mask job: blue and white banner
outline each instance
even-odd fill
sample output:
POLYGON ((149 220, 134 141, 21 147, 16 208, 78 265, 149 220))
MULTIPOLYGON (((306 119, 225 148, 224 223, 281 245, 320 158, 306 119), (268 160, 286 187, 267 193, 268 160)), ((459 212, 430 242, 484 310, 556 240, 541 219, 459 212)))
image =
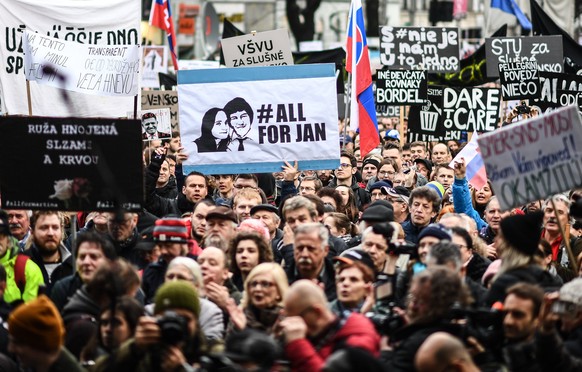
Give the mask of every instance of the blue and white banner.
POLYGON ((179 70, 178 75, 179 115, 182 143, 190 158, 183 164, 186 172, 194 170, 207 174, 259 173, 280 171, 285 162, 299 161, 299 169, 335 169, 339 164, 340 145, 339 145, 335 70, 334 64, 236 68, 204 70, 179 70))

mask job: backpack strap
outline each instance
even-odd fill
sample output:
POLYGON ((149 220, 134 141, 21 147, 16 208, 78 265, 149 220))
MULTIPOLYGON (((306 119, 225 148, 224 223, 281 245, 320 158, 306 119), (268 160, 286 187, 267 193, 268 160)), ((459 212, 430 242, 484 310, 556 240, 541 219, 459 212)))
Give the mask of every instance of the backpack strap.
POLYGON ((16 258, 14 269, 14 276, 16 284, 20 291, 22 297, 24 293, 26 284, 25 267, 27 262, 30 257, 26 255, 22 254, 18 254, 16 258))

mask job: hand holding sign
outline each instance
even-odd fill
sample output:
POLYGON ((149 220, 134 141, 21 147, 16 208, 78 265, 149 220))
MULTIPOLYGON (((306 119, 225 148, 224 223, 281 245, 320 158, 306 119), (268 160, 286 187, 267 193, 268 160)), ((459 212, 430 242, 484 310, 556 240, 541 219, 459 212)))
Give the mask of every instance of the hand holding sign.
POLYGON ((286 160, 284 166, 282 166, 284 175, 284 181, 295 181, 297 178, 299 173, 298 170, 298 164, 296 160, 293 166, 291 166, 286 160))

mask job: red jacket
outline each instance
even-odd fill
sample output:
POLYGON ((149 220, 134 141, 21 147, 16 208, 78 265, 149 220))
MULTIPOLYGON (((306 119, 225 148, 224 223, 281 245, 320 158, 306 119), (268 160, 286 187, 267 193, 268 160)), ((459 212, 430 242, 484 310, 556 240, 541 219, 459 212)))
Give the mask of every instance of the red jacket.
POLYGON ((311 372, 321 371, 327 358, 335 351, 334 348, 341 342, 344 346, 357 347, 370 352, 377 358, 379 355, 379 349, 380 337, 377 333, 372 323, 364 316, 358 313, 352 313, 345 322, 345 324, 318 350, 305 338, 290 342, 285 348, 287 356, 291 363, 292 371, 311 372))

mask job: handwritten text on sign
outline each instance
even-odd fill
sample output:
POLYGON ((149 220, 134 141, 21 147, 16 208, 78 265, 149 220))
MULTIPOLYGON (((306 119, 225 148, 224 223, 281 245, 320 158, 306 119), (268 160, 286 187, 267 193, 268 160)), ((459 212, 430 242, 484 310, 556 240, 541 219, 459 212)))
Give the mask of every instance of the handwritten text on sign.
POLYGON ((444 89, 443 102, 443 123, 446 130, 450 130, 488 132, 496 130, 501 100, 499 89, 489 88, 453 88, 447 87, 444 89))
POLYGON ((119 96, 129 96, 138 94, 138 74, 140 65, 139 46, 135 45, 107 46, 82 44, 56 39, 36 33, 25 32, 23 39, 23 46, 25 54, 25 73, 28 80, 64 89, 96 95, 119 96))
POLYGON ((421 105, 425 103, 427 96, 427 72, 420 70, 378 70, 376 82, 376 104, 399 105, 421 105))
POLYGON ((535 36, 533 37, 510 37, 490 38, 486 39, 486 49, 487 75, 490 77, 499 77, 498 63, 537 61, 539 71, 554 72, 563 72, 563 48, 561 36, 535 36))
POLYGON ((246 35, 228 38, 222 40, 222 47, 225 59, 226 67, 261 66, 294 65, 293 60, 288 33, 287 29, 281 29, 277 30, 257 33, 253 35, 246 35))
POLYGON ((505 210, 561 192, 565 191, 582 184, 582 124, 576 106, 569 106, 538 117, 500 129, 494 132, 483 135, 478 138, 479 147, 484 160, 488 176, 499 199, 501 207, 505 210))
POLYGON ((500 80, 503 100, 511 100, 537 98, 540 96, 540 86, 537 62, 533 61, 525 61, 523 62, 518 62, 500 63, 499 66, 500 80))
POLYGON ((380 30, 380 58, 382 65, 397 68, 421 68, 430 72, 454 72, 459 70, 459 33, 457 28, 425 27, 400 27, 382 26, 380 30))

